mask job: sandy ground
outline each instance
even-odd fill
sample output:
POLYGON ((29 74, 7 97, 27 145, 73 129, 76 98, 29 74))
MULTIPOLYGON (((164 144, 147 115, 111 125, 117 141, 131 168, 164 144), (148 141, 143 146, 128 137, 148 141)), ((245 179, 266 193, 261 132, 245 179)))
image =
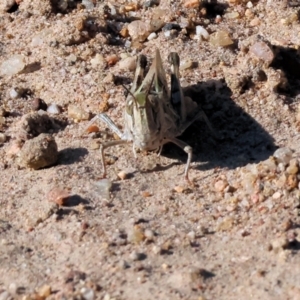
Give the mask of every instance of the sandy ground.
POLYGON ((144 7, 145 1, 89 2, 95 6, 90 11, 79 1, 23 1, 0 13, 0 131, 1 135, 0 156, 0 299, 279 299, 300 299, 299 186, 299 101, 300 59, 298 52, 300 41, 299 7, 297 1, 205 2, 200 5, 195 1, 160 1, 160 6, 144 7), (188 186, 182 178, 187 155, 173 144, 166 145, 160 157, 153 153, 140 153, 134 158, 131 145, 113 147, 105 150, 108 169, 107 180, 102 180, 102 164, 96 141, 103 142, 114 138, 103 124, 99 123, 100 132, 87 134, 86 127, 91 116, 105 110, 121 129, 125 98, 123 84, 129 87, 133 79, 134 62, 137 55, 143 52, 151 62, 157 47, 160 51, 167 74, 171 70, 166 60, 170 51, 177 51, 182 61, 181 80, 185 92, 203 108, 218 136, 214 138, 204 122, 196 121, 180 138, 194 148, 194 154, 190 176, 195 186, 188 186), (58 157, 55 165, 35 170, 22 166, 20 155, 23 144, 43 132, 51 134, 57 143, 58 157), (60 111, 56 114, 47 113, 51 122, 39 132, 37 124, 24 128, 24 119, 36 109, 37 98, 48 104, 57 104, 60 111), (142 41, 128 35, 126 27, 136 19, 161 21, 156 38, 142 41), (231 45, 218 47, 211 38, 200 39, 195 30, 199 24, 212 36, 218 31, 226 31, 231 45), (3 63, 16 54, 22 56, 25 67, 11 75, 5 73, 3 63), (59 207, 53 200, 55 191, 68 196, 59 207), (285 154, 272 156, 277 148, 284 148, 285 154), (77 118, 70 113, 71 104, 78 110, 77 118), (122 171, 127 179, 121 180, 117 175, 122 171), (134 57, 130 62, 124 63, 125 57, 134 57))

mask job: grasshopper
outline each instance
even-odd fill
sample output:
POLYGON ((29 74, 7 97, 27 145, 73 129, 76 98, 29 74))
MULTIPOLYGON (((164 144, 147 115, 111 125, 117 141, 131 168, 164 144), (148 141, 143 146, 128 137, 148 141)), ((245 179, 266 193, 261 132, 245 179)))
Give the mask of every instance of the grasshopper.
POLYGON ((203 118, 213 133, 214 132, 206 116, 200 107, 189 97, 184 97, 179 78, 179 70, 180 60, 178 54, 174 52, 169 55, 169 61, 171 65, 171 88, 169 89, 159 50, 156 50, 155 58, 145 77, 147 58, 143 55, 139 55, 137 59, 137 66, 132 86, 126 99, 124 114, 124 132, 121 132, 114 122, 104 113, 95 116, 91 121, 89 125, 98 119, 105 123, 112 131, 120 137, 120 140, 110 141, 100 145, 101 158, 103 166, 103 176, 106 177, 106 166, 104 156, 104 150, 109 147, 122 144, 133 143, 133 151, 136 158, 136 149, 145 150, 158 150, 160 154, 164 144, 171 142, 183 149, 188 155, 184 173, 184 178, 189 182, 188 174, 192 158, 192 147, 177 138, 195 121, 200 118, 203 118))

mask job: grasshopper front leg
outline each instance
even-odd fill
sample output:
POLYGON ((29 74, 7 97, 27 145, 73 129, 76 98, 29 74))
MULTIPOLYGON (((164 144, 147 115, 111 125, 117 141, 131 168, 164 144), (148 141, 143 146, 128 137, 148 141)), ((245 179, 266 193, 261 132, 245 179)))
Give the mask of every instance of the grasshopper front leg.
POLYGON ((118 145, 126 144, 132 141, 131 140, 130 138, 129 138, 123 133, 120 130, 112 120, 104 113, 96 115, 90 122, 89 121, 88 127, 97 120, 99 120, 105 123, 108 127, 110 129, 116 134, 119 136, 120 140, 110 141, 100 145, 100 152, 102 164, 103 173, 103 177, 105 178, 107 174, 107 172, 104 154, 104 150, 110 147, 118 145))

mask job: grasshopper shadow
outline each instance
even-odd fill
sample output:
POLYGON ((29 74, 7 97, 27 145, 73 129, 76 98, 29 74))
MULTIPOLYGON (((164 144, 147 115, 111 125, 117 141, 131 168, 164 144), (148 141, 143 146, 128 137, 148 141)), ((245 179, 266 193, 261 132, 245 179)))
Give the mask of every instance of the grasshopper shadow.
MULTIPOLYGON (((202 107, 215 131, 218 136, 217 139, 213 137, 211 132, 205 123, 200 120, 191 125, 179 138, 193 147, 193 161, 202 162, 196 167, 200 170, 206 170, 218 167, 231 169, 251 163, 256 163, 266 159, 273 153, 276 148, 273 138, 263 128, 260 124, 232 100, 232 93, 224 81, 220 80, 210 80, 206 82, 202 82, 184 89, 184 94, 190 97, 202 107)), ((172 144, 169 144, 164 147, 163 155, 178 158, 178 153, 181 153, 179 158, 183 163, 186 162, 187 157, 185 153, 172 144)))
POLYGON ((76 162, 78 162, 82 160, 88 153, 88 150, 85 148, 80 147, 76 148, 72 148, 68 147, 70 148, 66 148, 60 151, 59 152, 58 164, 63 165, 70 165, 76 162))

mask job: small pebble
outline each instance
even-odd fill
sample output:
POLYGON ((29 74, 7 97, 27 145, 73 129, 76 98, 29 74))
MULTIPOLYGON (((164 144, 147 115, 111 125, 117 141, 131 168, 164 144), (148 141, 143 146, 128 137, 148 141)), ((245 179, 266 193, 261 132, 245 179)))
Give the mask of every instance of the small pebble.
POLYGON ((124 46, 126 48, 130 48, 132 44, 132 42, 128 40, 126 40, 124 46))
POLYGON ((193 68, 195 65, 195 64, 192 60, 188 60, 188 61, 182 63, 184 64, 180 65, 180 70, 184 70, 193 68))
POLYGON ((47 196, 48 200, 48 201, 53 202, 59 205, 60 206, 65 206, 70 196, 70 192, 68 190, 58 187, 54 187, 49 191, 47 196))
POLYGON ((165 263, 164 263, 160 266, 164 269, 162 270, 166 270, 170 268, 170 265, 169 265, 165 263))
POLYGON ((217 231, 227 231, 231 229, 234 225, 234 219, 230 217, 228 217, 226 218, 219 223, 217 227, 217 231))
POLYGON ((145 240, 145 235, 142 229, 138 226, 134 226, 132 230, 128 232, 128 241, 132 243, 138 244, 145 240))
POLYGON ((284 163, 282 164, 287 165, 292 158, 293 153, 291 149, 286 147, 284 148, 280 148, 275 151, 273 155, 279 163, 284 163))
POLYGON ((147 38, 148 41, 152 40, 156 38, 157 38, 157 34, 154 32, 152 32, 147 38))
POLYGON ((299 170, 298 166, 294 165, 291 165, 287 167, 286 172, 291 175, 293 175, 297 174, 299 170))
POLYGON ((250 47, 249 52, 253 54, 256 58, 261 60, 265 62, 268 66, 272 62, 274 58, 274 54, 272 50, 265 42, 259 41, 260 42, 256 42, 250 47))
POLYGON ((50 104, 47 109, 47 112, 51 114, 59 114, 61 113, 61 109, 59 105, 58 107, 58 105, 53 103, 54 104, 50 104))
POLYGON ((275 192, 272 196, 273 199, 276 200, 280 199, 281 195, 281 193, 279 192, 275 192))
POLYGON ((118 66, 120 70, 130 71, 134 71, 136 68, 136 58, 134 57, 128 57, 123 59, 119 62, 118 66))
POLYGON ((20 96, 20 94, 17 89, 14 88, 10 90, 10 97, 13 99, 19 98, 20 96))
POLYGON ((124 180, 128 178, 128 174, 124 171, 120 171, 117 175, 121 180, 124 180))
POLYGON ((110 84, 114 83, 115 79, 115 77, 112 73, 108 73, 104 79, 103 78, 103 83, 108 84, 110 84))
POLYGON ((277 167, 279 173, 281 173, 285 171, 285 164, 281 163, 279 163, 277 167))
POLYGON ((220 30, 221 31, 214 32, 214 33, 210 35, 210 39, 209 40, 211 44, 215 46, 219 46, 224 47, 232 45, 233 43, 232 39, 230 37, 228 32, 220 30))
POLYGON ((124 26, 119 33, 122 37, 127 38, 129 35, 128 27, 126 26, 124 26))
POLYGON ((81 288, 80 292, 84 300, 94 300, 95 298, 95 293, 93 289, 84 287, 82 288, 81 288))
POLYGON ((102 55, 98 53, 90 60, 90 62, 93 68, 96 68, 94 69, 101 67, 99 68, 105 67, 106 63, 105 59, 104 59, 103 55, 102 55))
POLYGON ((250 9, 253 7, 253 4, 250 0, 248 3, 247 1, 246 7, 250 9))
POLYGON ((141 194, 144 198, 151 197, 152 195, 150 192, 146 191, 142 191, 141 194))
POLYGON ((75 105, 70 104, 68 107, 68 116, 73 119, 77 121, 89 120, 90 118, 90 113, 85 111, 84 110, 80 108, 75 105))
POLYGON ((118 56, 114 54, 110 54, 112 55, 108 55, 105 59, 108 65, 111 66, 115 65, 119 60, 118 56))
POLYGON ((238 12, 234 11, 235 12, 230 12, 225 14, 225 18, 228 19, 238 19, 240 16, 238 12))
POLYGON ((74 54, 70 54, 67 58, 68 61, 73 64, 77 61, 77 56, 74 54))
POLYGON ((155 244, 152 248, 152 252, 155 254, 160 254, 162 249, 161 248, 160 246, 156 245, 155 244))
POLYGON ((187 235, 187 237, 191 240, 195 240, 196 236, 196 233, 194 231, 190 231, 187 235))
POLYGON ((6 139, 6 135, 5 134, 0 132, 0 144, 1 144, 5 143, 6 139))
POLYGON ((216 191, 220 192, 224 191, 224 189, 228 186, 228 182, 224 180, 218 180, 215 184, 214 186, 216 191))
POLYGON ((21 150, 19 160, 18 162, 21 167, 25 167, 35 169, 35 170, 50 166, 56 163, 58 158, 58 154, 57 145, 54 138, 50 134, 46 134, 42 133, 36 137, 26 141, 21 150))
POLYGON ((25 60, 23 56, 18 54, 12 56, 7 60, 6 60, 1 64, 0 69, 0 75, 5 76, 11 76, 19 73, 24 70, 25 66, 25 60))
POLYGON ((250 26, 255 27, 259 25, 260 25, 260 19, 256 17, 252 19, 249 24, 250 26))
POLYGON ((94 150, 96 150, 100 149, 101 142, 96 140, 92 140, 89 144, 89 149, 94 150))
POLYGON ((215 19, 215 23, 217 23, 218 24, 222 22, 222 17, 219 15, 217 15, 215 19))
POLYGON ((37 292, 38 292, 38 295, 44 299, 50 296, 51 292, 51 287, 49 285, 45 285, 41 287, 40 287, 37 292))
POLYGON ((34 98, 32 101, 31 106, 34 111, 42 110, 46 111, 47 109, 47 105, 42 99, 38 98, 34 98))
MULTIPOLYGON (((170 38, 171 36, 171 31, 169 30, 165 31, 164 30, 164 34, 166 38, 170 38)), ((299 115, 300 116, 300 112, 299 115)), ((298 118, 300 119, 300 117, 298 118)))
POLYGON ((82 4, 85 6, 86 10, 92 10, 94 7, 94 3, 92 1, 88 0, 82 0, 82 4))
POLYGON ((129 255, 129 256, 132 261, 137 261, 142 260, 145 256, 145 254, 134 251, 129 255))
POLYGON ((150 24, 144 21, 138 20, 134 20, 136 21, 132 21, 128 26, 128 30, 129 34, 132 39, 140 42, 144 42, 152 31, 153 31, 150 24))
POLYGON ((206 29, 202 26, 198 25, 200 26, 196 26, 196 35, 200 37, 201 39, 203 38, 204 40, 208 40, 209 38, 209 34, 206 29))
POLYGON ((154 232, 150 229, 146 229, 144 233, 145 236, 147 240, 153 240, 154 236, 154 232))
POLYGON ((298 184, 298 180, 296 175, 289 175, 287 179, 287 186, 289 190, 296 188, 298 184))
POLYGON ((175 192, 179 193, 183 193, 185 191, 185 187, 181 186, 175 186, 174 189, 175 192))
POLYGON ((86 128, 86 132, 88 133, 99 132, 100 130, 98 126, 94 124, 92 124, 86 128))

